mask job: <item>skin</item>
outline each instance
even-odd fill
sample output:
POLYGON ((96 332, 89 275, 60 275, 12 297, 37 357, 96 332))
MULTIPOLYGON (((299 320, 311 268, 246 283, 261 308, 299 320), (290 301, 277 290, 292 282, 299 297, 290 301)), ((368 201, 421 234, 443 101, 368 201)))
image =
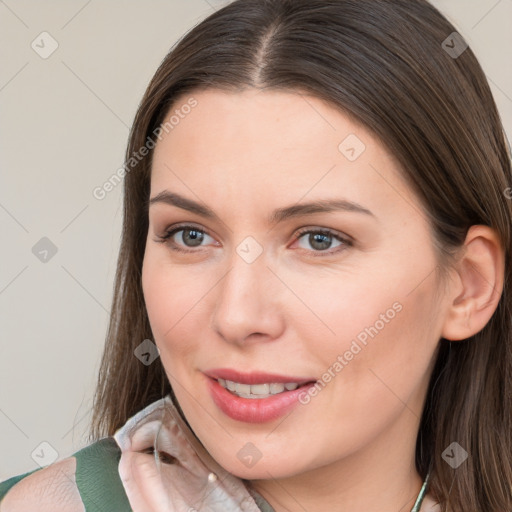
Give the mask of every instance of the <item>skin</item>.
POLYGON ((43 512, 86 512, 75 480, 76 462, 75 457, 69 457, 37 471, 26 477, 12 487, 0 504, 0 512, 22 512, 30 510, 35 510, 43 512))
MULTIPOLYGON (((482 329, 494 312, 502 289, 503 257, 495 232, 483 226, 473 226, 467 236, 464 256, 445 284, 437 280, 437 261, 429 224, 422 212, 419 200, 402 179, 398 164, 370 132, 338 110, 316 98, 294 93, 250 89, 239 94, 210 90, 192 94, 199 104, 157 143, 153 159, 150 198, 166 189, 207 205, 220 219, 207 219, 169 204, 151 204, 142 282, 149 319, 162 362, 186 418, 203 445, 222 466, 235 475, 248 480, 278 511, 292 510, 329 511, 336 502, 338 511, 394 512, 411 509, 423 483, 414 466, 415 443, 429 379, 441 337, 461 341, 482 329), (208 391, 203 371, 222 366, 247 371, 261 371, 319 379, 365 328, 372 326, 397 302, 401 309, 307 405, 298 404, 288 416, 266 423, 252 424, 233 420, 217 408, 208 391), (299 202, 342 197, 372 210, 374 217, 353 212, 313 213, 271 226, 266 219, 272 210, 299 202), (187 244, 189 231, 178 231, 171 240, 189 253, 173 252, 171 242, 161 243, 158 239, 178 223, 190 223, 206 234, 199 246, 187 244), (324 252, 307 235, 296 235, 304 226, 313 230, 329 228, 342 237, 352 237, 351 246, 329 237, 324 252), (337 147, 349 134, 355 134, 367 147, 355 161, 349 161, 337 147), (235 250, 248 235, 254 238, 264 251, 249 264, 235 250), (246 467, 236 453, 250 441, 263 455, 253 467, 246 467)), ((421 509, 431 511, 428 498, 421 509)))

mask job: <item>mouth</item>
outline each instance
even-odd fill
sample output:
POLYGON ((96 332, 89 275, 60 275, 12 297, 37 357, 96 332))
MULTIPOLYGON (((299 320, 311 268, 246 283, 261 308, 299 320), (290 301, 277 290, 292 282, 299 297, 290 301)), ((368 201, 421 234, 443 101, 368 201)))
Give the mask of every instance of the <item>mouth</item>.
POLYGON ((299 403, 299 397, 318 381, 313 378, 305 378, 257 372, 245 373, 229 369, 221 369, 203 372, 206 377, 211 396, 214 402, 223 413, 235 420, 251 423, 261 423, 273 420, 285 414, 299 403))
POLYGON ((304 384, 300 384, 296 382, 278 383, 245 384, 229 380, 219 378, 217 381, 222 387, 238 397, 252 399, 262 399, 277 395, 286 391, 292 391, 302 386, 306 386, 309 382, 304 384))

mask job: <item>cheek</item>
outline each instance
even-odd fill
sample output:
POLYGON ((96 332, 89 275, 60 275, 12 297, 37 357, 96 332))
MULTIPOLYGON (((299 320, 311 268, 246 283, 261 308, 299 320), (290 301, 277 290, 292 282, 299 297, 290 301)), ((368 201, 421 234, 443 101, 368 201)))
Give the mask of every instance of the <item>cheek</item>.
POLYGON ((154 335, 161 339, 179 320, 183 316, 185 304, 183 294, 188 289, 180 287, 179 268, 170 264, 161 255, 161 249, 148 246, 146 251, 142 268, 142 287, 147 311, 154 335))
POLYGON ((366 273, 361 277, 346 273, 339 273, 331 277, 316 280, 316 286, 310 284, 315 281, 296 276, 289 276, 287 282, 291 282, 295 294, 303 300, 304 304, 294 300, 290 303, 295 303, 292 323, 295 327, 298 321, 307 322, 300 325, 306 328, 299 334, 299 338, 314 343, 317 353, 322 355, 322 363, 333 363, 337 356, 354 347, 354 352, 358 350, 352 342, 357 342, 362 347, 374 337, 386 331, 392 323, 399 323, 403 308, 396 294, 391 292, 389 283, 378 283, 383 276, 373 276, 366 273))
POLYGON ((167 285, 166 275, 161 272, 159 267, 151 256, 146 253, 142 270, 142 286, 146 308, 153 333, 159 339, 163 333, 173 325, 172 319, 168 315, 173 309, 172 299, 173 295, 167 285))
POLYGON ((142 286, 146 308, 155 343, 159 348, 163 364, 166 369, 173 370, 171 366, 194 351, 199 340, 197 336, 191 336, 191 332, 199 325, 198 317, 202 309, 202 303, 206 298, 201 279, 190 278, 185 268, 159 260, 157 256, 148 251, 145 257, 142 272, 142 286), (203 301, 197 301, 203 296, 203 301))
MULTIPOLYGON (((312 410, 323 412, 315 426, 325 432, 325 437, 333 440, 332 452, 338 454, 346 450, 355 450, 374 437, 387 425, 395 421, 405 412, 406 421, 414 422, 421 417, 422 397, 428 383, 429 369, 436 346, 436 338, 434 313, 425 296, 412 294, 399 300, 401 306, 386 314, 387 307, 397 296, 388 292, 381 302, 368 303, 366 313, 357 317, 357 322, 363 322, 362 329, 347 328, 347 333, 336 348, 331 345, 329 361, 324 370, 332 369, 321 377, 327 384, 316 396, 311 398, 312 410), (378 318, 380 313, 387 315, 388 323, 378 318), (361 342, 357 334, 364 334, 365 342, 361 342), (350 439, 350 447, 346 443, 346 439, 350 439)), ((350 314, 338 320, 339 330, 343 329, 344 320, 351 321, 350 314)))
POLYGON ((321 354, 322 371, 344 377, 331 379, 335 381, 334 387, 343 386, 345 392, 353 390, 353 396, 363 396, 371 400, 381 392, 386 393, 385 386, 379 379, 398 389, 403 389, 405 393, 416 385, 427 368, 438 341, 438 313, 432 302, 435 282, 432 275, 415 288, 411 283, 418 281, 418 275, 422 276, 428 273, 425 269, 418 270, 414 264, 403 264, 399 268, 390 267, 370 269, 357 279, 340 276, 336 277, 336 287, 326 281, 323 286, 301 290, 308 299, 308 305, 321 318, 322 322, 314 318, 309 329, 308 339, 314 340, 317 353, 321 354))
POLYGON ((344 339, 338 353, 343 355, 343 367, 340 371, 333 389, 340 402, 340 409, 350 411, 359 411, 356 416, 366 417, 370 411, 375 422, 387 421, 401 410, 405 403, 419 417, 421 413, 421 405, 418 399, 428 380, 430 366, 438 341, 435 310, 430 303, 427 293, 418 292, 405 296, 398 296, 389 293, 379 306, 373 305, 373 314, 356 336, 348 337, 344 339), (394 299, 396 307, 386 308, 394 299))

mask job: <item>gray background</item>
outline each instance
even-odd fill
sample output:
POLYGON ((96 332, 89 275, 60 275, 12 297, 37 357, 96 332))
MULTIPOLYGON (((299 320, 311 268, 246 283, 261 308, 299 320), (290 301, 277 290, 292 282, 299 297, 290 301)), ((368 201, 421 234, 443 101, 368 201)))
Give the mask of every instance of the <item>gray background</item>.
MULTIPOLYGON (((85 445, 95 382, 108 321, 122 216, 122 186, 118 186, 101 201, 91 193, 121 167, 129 128, 146 85, 170 46, 197 22, 227 2, 210 0, 101 1, 97 0, 47 1, 0 0, 0 109, 0 224, 2 231, 0 275, 0 480, 67 456, 85 445), (52 40, 40 33, 47 31, 59 46, 47 59, 40 56, 51 49, 52 40), (46 237, 56 249, 55 255, 50 249, 46 237)), ((509 140, 512 132, 512 35, 509 29, 512 18, 512 0, 437 0, 433 2, 452 21, 480 59, 499 108, 509 140)))

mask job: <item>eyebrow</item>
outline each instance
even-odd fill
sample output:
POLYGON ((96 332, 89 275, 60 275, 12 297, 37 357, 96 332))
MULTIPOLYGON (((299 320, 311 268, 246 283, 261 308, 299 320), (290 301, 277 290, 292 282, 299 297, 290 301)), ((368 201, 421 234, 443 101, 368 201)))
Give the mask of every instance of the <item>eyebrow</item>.
MULTIPOLYGON (((338 211, 361 213, 376 218, 373 212, 362 206, 357 203, 342 199, 324 199, 305 203, 296 204, 274 210, 267 219, 269 224, 276 224, 284 221, 288 219, 316 213, 326 213, 338 211)), ((209 219, 221 220, 209 207, 175 193, 165 190, 149 200, 149 206, 159 203, 175 206, 209 219)))

